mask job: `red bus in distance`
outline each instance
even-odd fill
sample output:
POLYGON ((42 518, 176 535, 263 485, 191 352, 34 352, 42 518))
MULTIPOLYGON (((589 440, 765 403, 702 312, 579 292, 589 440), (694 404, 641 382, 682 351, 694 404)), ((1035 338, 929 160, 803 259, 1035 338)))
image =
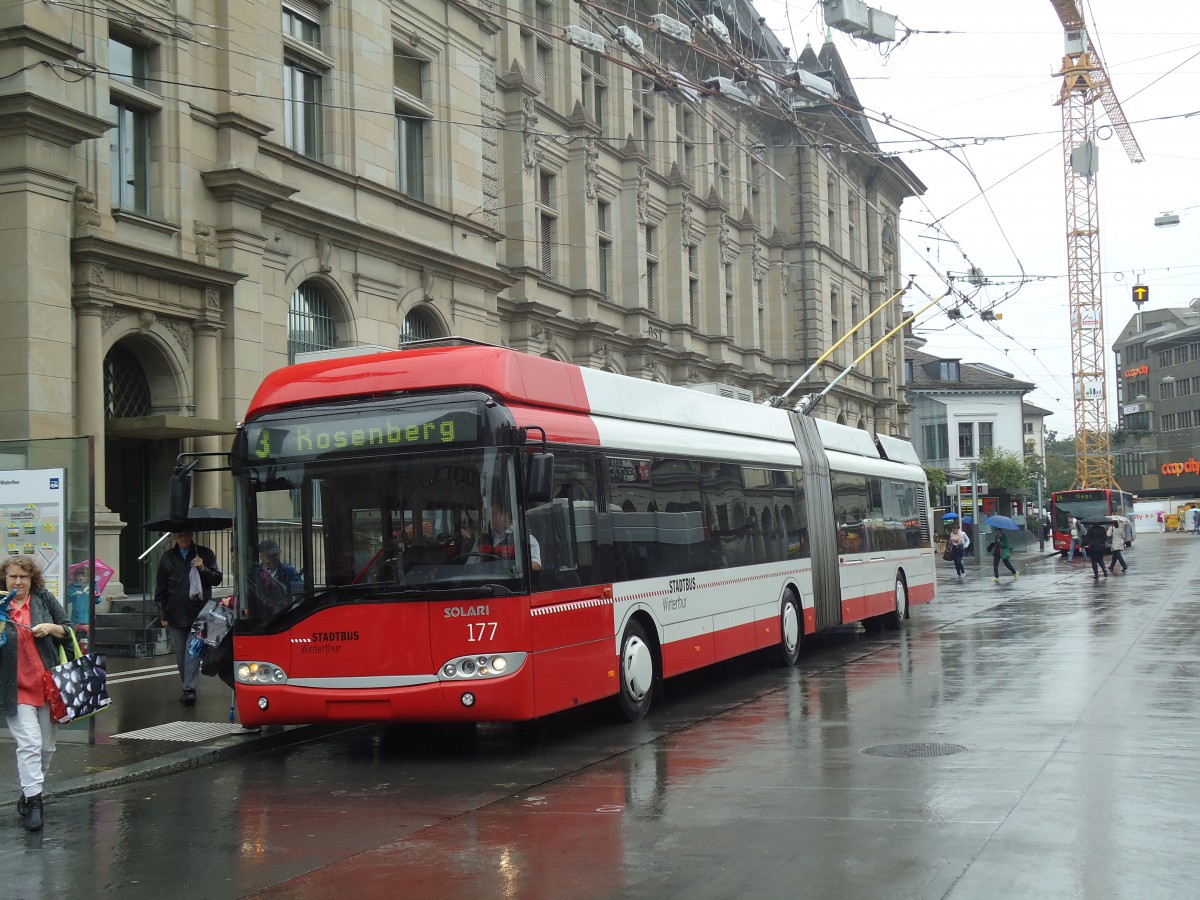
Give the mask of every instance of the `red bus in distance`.
MULTIPOLYGON (((1134 514, 1134 501, 1131 493, 1113 489, 1093 488, 1052 492, 1051 496, 1052 532, 1053 548, 1065 557, 1070 549, 1071 538, 1068 523, 1070 515, 1082 520, 1101 519, 1120 515, 1132 523, 1134 514)), ((1134 532, 1131 526, 1122 537, 1129 543, 1134 540, 1134 532)))

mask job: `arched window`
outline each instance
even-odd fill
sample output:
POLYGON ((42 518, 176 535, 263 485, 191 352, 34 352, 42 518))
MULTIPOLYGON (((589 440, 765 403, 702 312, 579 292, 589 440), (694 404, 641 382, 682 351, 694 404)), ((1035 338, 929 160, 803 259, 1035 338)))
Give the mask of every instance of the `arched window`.
POLYGON ((151 414, 151 392, 145 372, 136 357, 118 343, 109 351, 104 362, 105 419, 144 417, 151 414))
POLYGON ((297 353, 329 349, 337 346, 336 324, 324 291, 317 283, 306 282, 299 286, 291 298, 288 323, 288 363, 294 363, 297 353))
POLYGON ((406 315, 401 326, 399 341, 401 347, 407 343, 440 337, 438 324, 432 315, 419 308, 415 308, 406 315))

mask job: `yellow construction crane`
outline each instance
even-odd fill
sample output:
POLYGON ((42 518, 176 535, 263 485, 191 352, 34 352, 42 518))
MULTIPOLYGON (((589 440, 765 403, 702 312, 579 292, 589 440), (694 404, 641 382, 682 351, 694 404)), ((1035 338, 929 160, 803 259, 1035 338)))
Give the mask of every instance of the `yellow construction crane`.
POLYGON ((1071 320, 1077 488, 1116 488, 1109 443, 1106 365, 1104 339, 1096 175, 1098 164, 1095 137, 1095 100, 1100 100, 1131 162, 1145 161, 1112 87, 1098 50, 1092 46, 1077 0, 1050 0, 1065 31, 1065 54, 1059 75, 1064 79, 1058 103, 1062 108, 1070 316, 1071 320))

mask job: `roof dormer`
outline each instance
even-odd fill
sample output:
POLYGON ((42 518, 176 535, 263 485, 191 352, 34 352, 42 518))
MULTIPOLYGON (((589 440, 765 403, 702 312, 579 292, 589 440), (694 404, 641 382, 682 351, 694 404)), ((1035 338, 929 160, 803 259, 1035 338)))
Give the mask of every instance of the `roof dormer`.
POLYGON ((937 359, 924 364, 922 367, 926 374, 933 380, 945 382, 961 382, 961 374, 960 361, 956 359, 937 359))

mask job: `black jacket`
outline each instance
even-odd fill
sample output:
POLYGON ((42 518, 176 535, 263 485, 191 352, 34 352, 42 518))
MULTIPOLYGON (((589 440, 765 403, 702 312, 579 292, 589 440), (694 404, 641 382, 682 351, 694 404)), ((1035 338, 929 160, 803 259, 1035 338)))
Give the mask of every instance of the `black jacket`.
POLYGON ((1108 552, 1110 548, 1109 538, 1107 532, 1103 527, 1097 526, 1093 526, 1088 529, 1083 541, 1082 547, 1091 555, 1101 556, 1108 552))
POLYGON ((222 574, 217 566, 214 552, 193 542, 189 548, 186 560, 177 545, 164 553, 158 565, 155 596, 161 619, 165 619, 171 628, 190 628, 201 610, 204 602, 212 598, 212 587, 221 583, 222 574), (205 566, 200 572, 203 597, 197 601, 189 597, 189 573, 197 553, 205 566))
MULTIPOLYGON (((57 649, 60 643, 69 644, 69 635, 65 643, 50 637, 34 638, 30 632, 18 627, 9 620, 3 623, 8 639, 0 649, 0 716, 15 716, 17 712, 17 691, 18 641, 36 640, 38 651, 47 669, 59 664, 57 649)), ((62 606, 52 593, 43 588, 31 593, 29 601, 31 626, 49 622, 67 627, 72 625, 62 606)))

